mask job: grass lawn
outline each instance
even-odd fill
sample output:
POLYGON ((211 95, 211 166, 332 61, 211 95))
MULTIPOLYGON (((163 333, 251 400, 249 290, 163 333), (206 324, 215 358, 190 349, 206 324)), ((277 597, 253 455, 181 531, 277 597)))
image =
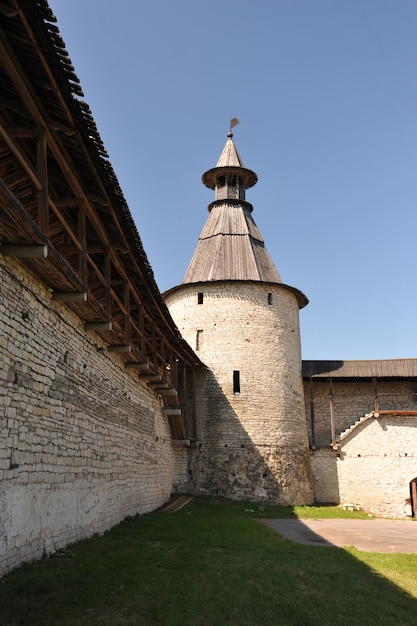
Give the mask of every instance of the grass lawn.
POLYGON ((332 507, 262 507, 252 504, 197 498, 175 514, 161 511, 129 519, 102 536, 77 543, 50 558, 24 566, 0 580, 0 625, 109 625, 117 624, 198 626, 341 625, 358 626, 383 624, 396 626, 417 625, 417 555, 374 554, 345 549, 304 546, 287 541, 254 519, 258 517, 314 517, 345 516, 364 517, 362 513, 347 513, 332 507))

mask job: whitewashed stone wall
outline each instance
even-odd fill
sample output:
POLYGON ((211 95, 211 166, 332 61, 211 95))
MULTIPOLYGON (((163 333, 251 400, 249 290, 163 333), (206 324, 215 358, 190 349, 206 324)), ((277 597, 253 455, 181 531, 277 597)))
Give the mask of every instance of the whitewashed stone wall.
POLYGON ((51 301, 50 294, 35 278, 17 263, 0 257, 0 575, 25 560, 38 558, 70 543, 108 529, 127 516, 155 509, 169 499, 173 483, 182 485, 186 481, 184 451, 173 449, 167 420, 162 414, 159 401, 134 374, 127 373, 117 355, 108 354, 97 335, 85 333, 82 322, 63 305, 51 301))
MULTIPOLYGON (((375 408, 375 393, 373 381, 340 381, 334 378, 332 382, 334 418, 336 436, 344 431, 375 408)), ((377 393, 380 410, 417 410, 417 381, 405 380, 377 380, 377 393)), ((314 412, 314 444, 321 446, 331 444, 330 404, 329 393, 330 388, 328 380, 316 379, 312 383, 314 412)), ((306 419, 307 418, 310 442, 313 443, 311 416, 311 405, 310 382, 305 380, 304 386, 306 419)))
POLYGON ((398 517, 410 515, 410 506, 407 501, 410 495, 409 484, 417 475, 417 417, 382 416, 378 418, 372 418, 360 425, 341 443, 340 450, 336 452, 324 447, 312 452, 312 469, 315 500, 319 502, 332 502, 344 504, 354 504, 374 514, 398 517))
POLYGON ((189 471, 191 488, 196 492, 222 495, 232 498, 270 501, 289 504, 311 502, 312 495, 301 369, 298 303, 294 294, 283 286, 262 283, 238 282, 216 282, 196 285, 184 285, 164 295, 171 314, 184 337, 210 370, 200 373, 197 383, 197 445, 192 452, 189 471), (239 372, 240 394, 234 394, 233 371, 239 372), (198 293, 202 293, 202 303, 198 304, 198 293))

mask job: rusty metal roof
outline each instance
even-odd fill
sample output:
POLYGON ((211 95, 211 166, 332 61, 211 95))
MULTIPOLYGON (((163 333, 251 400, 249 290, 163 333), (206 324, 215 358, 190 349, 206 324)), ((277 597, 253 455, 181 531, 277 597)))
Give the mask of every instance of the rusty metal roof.
POLYGON ((417 378, 417 359, 389 359, 387 360, 349 360, 345 361, 341 360, 303 360, 302 365, 302 373, 304 378, 375 378, 417 378))

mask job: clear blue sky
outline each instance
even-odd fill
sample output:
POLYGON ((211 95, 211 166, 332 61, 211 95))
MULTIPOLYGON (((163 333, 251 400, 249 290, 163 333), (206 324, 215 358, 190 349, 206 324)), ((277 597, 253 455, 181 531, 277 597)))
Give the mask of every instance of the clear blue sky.
POLYGON ((162 292, 181 282, 201 232, 213 194, 201 184, 201 174, 215 165, 225 142, 230 117, 238 116, 241 123, 234 130, 234 139, 245 166, 257 172, 260 182, 246 194, 254 206, 254 218, 283 281, 303 291, 311 302, 300 314, 303 359, 360 359, 417 357, 417 287, 416 282, 417 186, 417 0, 241 0, 118 0, 50 0, 59 28, 125 196, 162 292))

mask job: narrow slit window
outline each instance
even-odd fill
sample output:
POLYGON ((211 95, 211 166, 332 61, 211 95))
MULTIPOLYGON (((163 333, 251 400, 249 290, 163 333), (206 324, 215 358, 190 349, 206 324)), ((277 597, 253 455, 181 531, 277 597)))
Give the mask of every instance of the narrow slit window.
POLYGON ((203 304, 204 296, 205 295, 201 292, 198 292, 198 304, 203 304))
POLYGON ((272 305, 272 293, 270 292, 269 291, 267 300, 269 305, 272 305))
POLYGON ((239 395, 240 393, 240 371, 236 370, 234 370, 233 373, 233 391, 234 395, 239 395))
POLYGON ((196 351, 199 351, 201 347, 202 341, 202 336, 203 330, 197 330, 196 339, 196 351))

